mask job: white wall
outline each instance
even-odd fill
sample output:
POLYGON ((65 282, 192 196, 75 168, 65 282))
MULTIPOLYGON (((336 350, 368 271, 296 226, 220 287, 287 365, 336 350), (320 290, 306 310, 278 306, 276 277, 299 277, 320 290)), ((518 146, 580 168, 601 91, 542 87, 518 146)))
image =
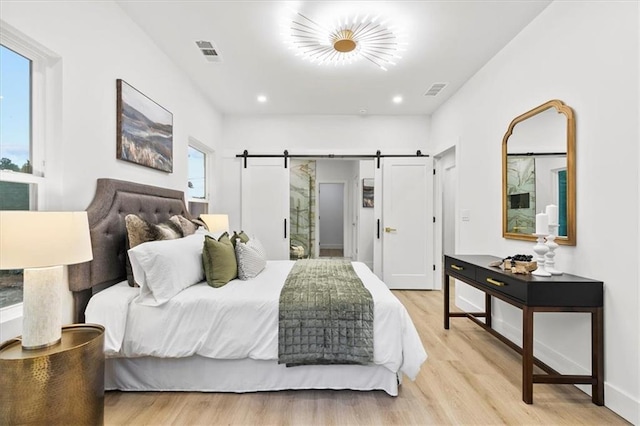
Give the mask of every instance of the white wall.
MULTIPOLYGON (((47 119, 51 124, 51 133, 56 135, 52 143, 46 147, 46 194, 43 207, 47 210, 85 210, 93 197, 97 178, 108 177, 182 190, 187 190, 187 145, 190 136, 215 149, 220 138, 221 128, 221 116, 183 74, 147 36, 128 17, 114 1, 95 2, 3 2, 1 8, 2 25, 7 24, 50 51, 59 58, 48 89, 56 95, 53 103, 59 105, 47 119), (116 159, 116 81, 119 77, 123 79, 149 97, 173 113, 173 173, 165 173, 116 159)), ((20 320, 14 320, 12 326, 5 329, 4 324, 0 324, 0 338, 5 339, 21 334, 21 327, 14 327, 20 320)), ((65 322, 71 321, 71 300, 67 298, 67 314, 64 318, 65 322)))
POLYGON ((47 195, 47 209, 85 209, 93 197, 96 178, 111 177, 186 191, 187 173, 187 149, 189 135, 214 149, 220 137, 221 117, 185 76, 148 37, 140 28, 135 25, 114 1, 96 2, 3 2, 1 19, 52 51, 61 58, 62 80, 59 92, 62 98, 61 133, 59 144, 47 160, 47 178, 56 182, 47 195), (173 173, 165 173, 116 159, 116 81, 119 77, 173 113, 174 136, 173 141, 173 173))
POLYGON ((419 150, 429 154, 430 148, 427 138, 429 127, 429 118, 425 116, 378 116, 286 115, 243 116, 232 115, 225 116, 222 140, 223 154, 221 172, 215 180, 224 181, 224 188, 218 199, 216 212, 229 214, 231 229, 240 229, 240 170, 243 162, 234 155, 242 153, 246 149, 252 154, 281 154, 286 149, 292 154, 365 154, 374 155, 378 149, 384 153, 411 154, 419 150))
MULTIPOLYGON (((639 275, 639 182, 639 27, 640 15, 637 2, 554 2, 490 61, 432 116, 432 139, 438 152, 457 142, 459 183, 458 209, 470 209, 470 222, 458 221, 458 253, 488 253, 500 256, 531 251, 532 243, 501 239, 501 142, 510 120, 549 99, 561 99, 575 110, 577 125, 577 247, 559 247, 555 263, 563 271, 605 281, 605 404, 632 422, 640 423, 640 366, 639 275)), ((564 372, 587 374, 590 370, 590 324, 587 314, 541 314, 536 317, 535 349, 540 358, 564 372)), ((521 341, 521 313, 500 302, 494 311, 496 327, 517 341, 521 341)), ((461 306, 482 305, 482 298, 470 289, 458 288, 456 295, 461 306)))

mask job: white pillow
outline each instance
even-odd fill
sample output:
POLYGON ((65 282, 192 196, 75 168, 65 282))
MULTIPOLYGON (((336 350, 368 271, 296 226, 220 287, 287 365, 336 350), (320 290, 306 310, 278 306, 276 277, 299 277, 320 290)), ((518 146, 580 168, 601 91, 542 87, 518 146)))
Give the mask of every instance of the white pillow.
POLYGON ((238 278, 241 280, 246 280, 254 278, 266 267, 266 253, 261 243, 257 239, 253 238, 246 243, 237 240, 235 249, 238 266, 238 278))
POLYGON ((135 302, 150 306, 157 306, 161 305, 186 288, 204 280, 204 271, 202 263, 202 252, 205 234, 197 233, 180 239, 152 241, 141 244, 128 251, 135 281, 140 285, 140 293, 135 302))

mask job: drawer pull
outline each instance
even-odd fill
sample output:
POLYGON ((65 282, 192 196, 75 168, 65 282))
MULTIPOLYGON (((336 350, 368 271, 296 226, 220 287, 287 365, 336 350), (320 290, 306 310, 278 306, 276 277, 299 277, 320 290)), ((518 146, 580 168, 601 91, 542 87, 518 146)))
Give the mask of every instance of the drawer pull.
POLYGON ((456 265, 452 263, 451 268, 458 271, 461 271, 465 268, 456 265))
POLYGON ((490 278, 486 278, 486 281, 491 284, 498 286, 504 286, 505 284, 504 282, 498 281, 494 279, 490 278))

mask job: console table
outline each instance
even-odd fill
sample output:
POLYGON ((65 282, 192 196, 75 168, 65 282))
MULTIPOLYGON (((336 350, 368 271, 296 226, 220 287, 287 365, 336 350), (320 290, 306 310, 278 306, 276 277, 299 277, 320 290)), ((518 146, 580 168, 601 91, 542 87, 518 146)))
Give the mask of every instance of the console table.
POLYGON ((496 267, 487 266, 492 262, 501 261, 499 257, 484 255, 445 255, 444 260, 444 328, 449 329, 450 317, 467 317, 522 355, 522 385, 523 401, 528 404, 533 404, 533 383, 569 384, 587 384, 592 386, 592 402, 597 405, 604 405, 604 373, 603 282, 566 274, 549 277, 539 277, 531 275, 514 274, 496 267), (533 356, 534 312, 582 312, 591 314, 591 336, 592 356, 591 375, 563 375, 533 356), (491 304, 494 297, 523 310, 523 335, 521 348, 491 327, 491 304), (450 276, 485 292, 485 312, 450 312, 449 281, 450 276), (535 364, 548 374, 533 374, 533 364, 535 364), (483 322, 477 318, 485 318, 483 322))

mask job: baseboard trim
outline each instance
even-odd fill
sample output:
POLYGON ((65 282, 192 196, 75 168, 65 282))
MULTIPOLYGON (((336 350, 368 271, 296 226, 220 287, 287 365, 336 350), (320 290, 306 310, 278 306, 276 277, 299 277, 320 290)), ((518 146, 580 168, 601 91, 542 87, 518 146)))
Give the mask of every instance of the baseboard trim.
MULTIPOLYGON (((605 406, 633 424, 640 424, 640 401, 623 391, 610 384, 605 381, 605 406)), ((588 375, 592 372, 537 340, 533 339, 537 354, 537 357, 558 371, 574 371, 578 374, 588 375)), ((507 338, 520 346, 522 342, 522 330, 507 323, 500 318, 492 316, 492 328, 507 338)), ((484 306, 479 306, 468 299, 463 297, 456 296, 455 304, 459 308, 468 312, 479 312, 484 310, 484 306)), ((574 385, 579 389, 585 393, 591 396, 591 386, 585 385, 574 385)))
POLYGON ((614 386, 613 386, 605 382, 605 406, 631 423, 638 426, 640 423, 640 400, 635 399, 630 395, 614 386))

